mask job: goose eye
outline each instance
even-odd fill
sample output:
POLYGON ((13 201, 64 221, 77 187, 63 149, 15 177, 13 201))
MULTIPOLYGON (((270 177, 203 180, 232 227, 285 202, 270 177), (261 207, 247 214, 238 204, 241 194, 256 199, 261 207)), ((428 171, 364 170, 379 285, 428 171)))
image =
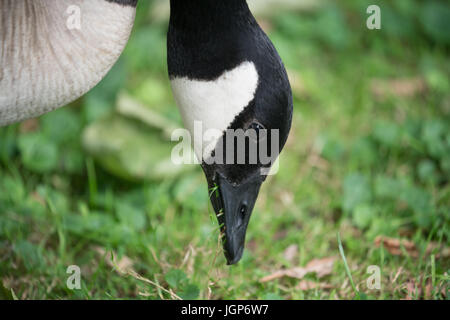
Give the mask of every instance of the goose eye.
POLYGON ((263 125, 257 122, 253 122, 249 127, 249 129, 251 129, 255 130, 258 135, 259 133, 259 131, 265 129, 263 125))
POLYGON ((266 135, 265 133, 259 131, 265 130, 265 128, 261 123, 254 121, 256 122, 251 123, 249 127, 248 126, 248 130, 254 130, 254 134, 253 132, 251 132, 250 137, 252 137, 254 141, 259 141, 263 140, 266 135))

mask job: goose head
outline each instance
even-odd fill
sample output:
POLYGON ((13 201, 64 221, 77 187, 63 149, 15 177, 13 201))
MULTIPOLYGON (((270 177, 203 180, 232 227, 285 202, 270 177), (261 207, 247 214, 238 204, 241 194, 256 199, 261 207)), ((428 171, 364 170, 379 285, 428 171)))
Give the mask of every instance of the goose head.
POLYGON ((171 0, 171 16, 168 35, 168 67, 173 93, 182 115, 185 126, 191 133, 194 151, 200 161, 208 183, 210 198, 221 228, 224 251, 228 264, 235 264, 241 259, 244 249, 247 228, 261 187, 287 139, 291 125, 293 103, 291 89, 285 68, 276 50, 253 16, 245 0, 171 0))

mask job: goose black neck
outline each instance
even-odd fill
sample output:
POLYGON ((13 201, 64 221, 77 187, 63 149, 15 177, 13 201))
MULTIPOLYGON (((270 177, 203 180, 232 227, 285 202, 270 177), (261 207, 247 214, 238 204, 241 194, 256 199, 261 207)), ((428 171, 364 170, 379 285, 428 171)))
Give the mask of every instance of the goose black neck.
POLYGON ((209 29, 215 27, 221 28, 231 26, 242 23, 249 20, 249 16, 252 16, 245 0, 170 0, 171 10, 170 24, 175 27, 192 30, 202 30, 204 27, 209 29))

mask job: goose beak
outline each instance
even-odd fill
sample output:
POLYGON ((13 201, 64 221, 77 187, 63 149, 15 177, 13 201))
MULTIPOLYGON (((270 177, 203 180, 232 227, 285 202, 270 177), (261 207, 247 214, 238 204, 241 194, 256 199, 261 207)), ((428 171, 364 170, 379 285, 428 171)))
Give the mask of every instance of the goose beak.
POLYGON ((227 260, 227 264, 230 265, 237 263, 241 258, 244 250, 246 232, 252 211, 259 193, 259 189, 263 181, 259 173, 240 184, 231 184, 222 175, 217 173, 216 189, 211 195, 211 200, 219 222, 221 226, 222 238, 225 256, 227 260))

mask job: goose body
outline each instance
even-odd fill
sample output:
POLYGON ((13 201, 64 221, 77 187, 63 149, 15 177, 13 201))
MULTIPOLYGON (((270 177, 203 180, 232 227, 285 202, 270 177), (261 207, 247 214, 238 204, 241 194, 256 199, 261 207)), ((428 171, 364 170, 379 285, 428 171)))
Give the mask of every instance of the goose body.
MULTIPOLYGON (((291 90, 286 71, 276 50, 253 16, 245 0, 170 0, 171 12, 168 34, 168 70, 174 96, 186 127, 194 138, 194 149, 207 179, 212 203, 222 229, 225 256, 229 264, 237 263, 242 256, 247 228, 260 187, 272 162, 263 162, 258 155, 255 162, 248 161, 255 151, 245 144, 243 152, 244 163, 210 161, 223 151, 224 158, 230 155, 227 142, 234 131, 253 132, 253 142, 259 151, 264 143, 277 142, 271 151, 278 155, 286 142, 291 125, 293 104, 291 90), (202 129, 200 136, 194 131, 199 123, 202 129), (214 130, 217 134, 208 136, 208 130, 214 130)), ((0 0, 0 126, 38 116, 73 101, 88 91, 100 81, 117 60, 125 46, 133 26, 137 0, 0 0), (75 14, 78 9, 81 14, 80 29, 67 27, 68 15, 75 14), (76 12, 66 11, 73 6, 76 12)), ((241 156, 232 150, 232 158, 241 156)))
POLYGON ((0 126, 39 116, 54 109, 72 102, 95 86, 106 74, 118 59, 127 42, 134 23, 136 1, 76 0, 0 0, 0 126))

